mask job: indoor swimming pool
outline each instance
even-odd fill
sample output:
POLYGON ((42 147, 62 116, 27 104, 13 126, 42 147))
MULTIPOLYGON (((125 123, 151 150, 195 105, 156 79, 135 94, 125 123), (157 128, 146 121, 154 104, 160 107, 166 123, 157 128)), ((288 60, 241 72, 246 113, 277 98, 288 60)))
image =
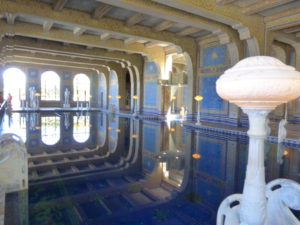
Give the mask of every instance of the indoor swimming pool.
MULTIPOLYGON (((215 225, 218 207, 224 198, 234 193, 241 193, 244 184, 248 147, 248 138, 244 135, 239 136, 212 131, 190 128, 179 122, 167 122, 133 119, 97 112, 63 112, 55 113, 48 112, 44 113, 14 113, 10 116, 5 115, 0 133, 15 133, 24 140, 28 154, 28 190, 6 194, 5 215, 5 225, 161 225, 215 225)), ((300 145, 281 144, 265 142, 265 154, 266 182, 278 178, 287 178, 299 182, 300 152, 300 145)))

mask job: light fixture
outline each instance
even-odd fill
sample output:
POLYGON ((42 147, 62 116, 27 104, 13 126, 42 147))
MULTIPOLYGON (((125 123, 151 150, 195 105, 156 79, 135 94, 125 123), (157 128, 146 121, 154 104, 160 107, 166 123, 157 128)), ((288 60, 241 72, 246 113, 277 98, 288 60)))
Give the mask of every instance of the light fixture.
POLYGON ((198 102, 203 100, 203 97, 199 95, 198 95, 193 98, 197 101, 198 101, 198 102))
POLYGON ((197 153, 196 153, 191 156, 195 159, 200 159, 201 157, 201 155, 197 153))

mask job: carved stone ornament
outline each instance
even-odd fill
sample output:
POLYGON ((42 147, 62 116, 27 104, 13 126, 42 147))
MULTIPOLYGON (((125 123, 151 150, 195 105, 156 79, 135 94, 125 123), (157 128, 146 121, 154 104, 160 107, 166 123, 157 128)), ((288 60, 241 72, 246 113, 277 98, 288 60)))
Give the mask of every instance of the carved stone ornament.
POLYGON ((283 63, 279 60, 275 58, 267 56, 256 56, 252 57, 249 57, 238 62, 235 66, 230 69, 226 70, 224 74, 217 80, 216 87, 217 92, 220 97, 243 108, 273 108, 282 103, 287 102, 296 98, 300 95, 300 76, 298 71, 296 71, 294 67, 288 66, 283 63))
POLYGON ((20 137, 15 134, 8 133, 0 136, 0 163, 2 163, 9 159, 15 151, 16 152, 21 152, 22 155, 25 155, 26 153, 25 147, 24 143, 20 137))

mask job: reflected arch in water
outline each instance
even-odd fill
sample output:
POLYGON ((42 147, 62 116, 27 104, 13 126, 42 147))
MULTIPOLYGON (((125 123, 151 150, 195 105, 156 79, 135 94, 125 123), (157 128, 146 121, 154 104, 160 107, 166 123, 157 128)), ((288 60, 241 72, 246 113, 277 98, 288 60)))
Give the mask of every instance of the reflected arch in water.
POLYGON ((108 129, 108 138, 109 138, 108 142, 109 152, 114 153, 116 151, 118 143, 118 139, 119 119, 118 117, 111 117, 109 118, 108 129))
POLYGON ((21 106, 21 100, 25 102, 26 96, 26 90, 25 92, 26 86, 26 76, 24 72, 18 68, 14 67, 12 67, 6 69, 3 74, 3 81, 4 89, 3 98, 6 99, 9 93, 12 95, 12 106, 17 108, 21 106))
POLYGON ((160 135, 162 135, 161 132, 161 126, 156 124, 146 123, 148 124, 143 124, 142 134, 143 138, 142 142, 143 144, 143 168, 145 172, 149 173, 153 173, 158 167, 158 159, 155 157, 159 155, 161 144, 161 140, 160 135))
POLYGON ((75 115, 77 116, 73 116, 73 138, 76 142, 80 143, 84 143, 85 142, 89 139, 90 135, 90 126, 91 128, 90 121, 90 116, 88 115, 75 115))
POLYGON ((107 130, 107 118, 106 114, 101 113, 99 117, 99 122, 98 129, 99 127, 98 138, 98 144, 101 148, 102 147, 104 146, 106 142, 107 130))
POLYGON ((41 139, 44 144, 49 145, 54 145, 59 142, 60 138, 60 117, 56 116, 49 116, 45 117, 41 117, 41 139))

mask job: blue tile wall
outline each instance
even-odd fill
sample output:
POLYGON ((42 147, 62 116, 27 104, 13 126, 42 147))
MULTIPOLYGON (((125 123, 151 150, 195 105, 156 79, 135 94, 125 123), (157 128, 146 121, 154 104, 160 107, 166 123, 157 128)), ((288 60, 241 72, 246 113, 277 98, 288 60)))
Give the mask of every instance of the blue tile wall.
POLYGON ((72 138, 69 136, 65 136, 67 137, 63 137, 63 144, 66 145, 73 143, 72 142, 72 138))
POLYGON ((156 138, 157 140, 156 134, 156 130, 154 128, 144 127, 143 130, 143 149, 149 151, 154 152, 152 153, 156 152, 156 138))
POLYGON ((145 105, 152 106, 156 106, 157 102, 157 83, 156 81, 152 82, 154 81, 147 81, 149 82, 145 82, 145 105))
POLYGON ((40 140, 35 138, 30 138, 28 141, 28 146, 31 148, 35 148, 39 146, 40 140))
POLYGON ((72 78, 72 73, 70 72, 64 71, 62 74, 62 79, 65 80, 71 80, 72 78))
POLYGON ((212 75, 208 76, 203 76, 201 80, 202 80, 202 96, 204 97, 201 103, 202 103, 201 107, 203 108, 201 109, 216 110, 220 110, 220 111, 224 110, 225 104, 224 100, 219 97, 216 91, 216 81, 219 77, 219 75, 210 76, 212 75))
POLYGON ((223 188, 219 187, 216 186, 203 180, 199 180, 197 185, 198 187, 197 192, 201 198, 206 200, 210 205, 218 206, 219 204, 223 199, 224 192, 223 188))
POLYGON ((158 73, 158 69, 156 63, 154 62, 146 62, 146 66, 145 64, 146 69, 145 70, 146 74, 152 75, 156 75, 158 73))
POLYGON ((226 64, 227 54, 227 49, 226 45, 220 45, 216 46, 210 47, 204 49, 203 56, 203 66, 206 67, 211 66, 222 65, 226 64))
POLYGON ((37 78, 38 76, 38 69, 34 68, 29 68, 28 70, 28 74, 29 78, 37 78))
POLYGON ((202 140, 198 142, 198 151, 197 151, 201 156, 201 163, 199 163, 199 170, 208 174, 212 175, 221 179, 225 179, 225 169, 222 160, 224 157, 222 156, 222 152, 227 150, 223 148, 223 144, 214 142, 202 140))

